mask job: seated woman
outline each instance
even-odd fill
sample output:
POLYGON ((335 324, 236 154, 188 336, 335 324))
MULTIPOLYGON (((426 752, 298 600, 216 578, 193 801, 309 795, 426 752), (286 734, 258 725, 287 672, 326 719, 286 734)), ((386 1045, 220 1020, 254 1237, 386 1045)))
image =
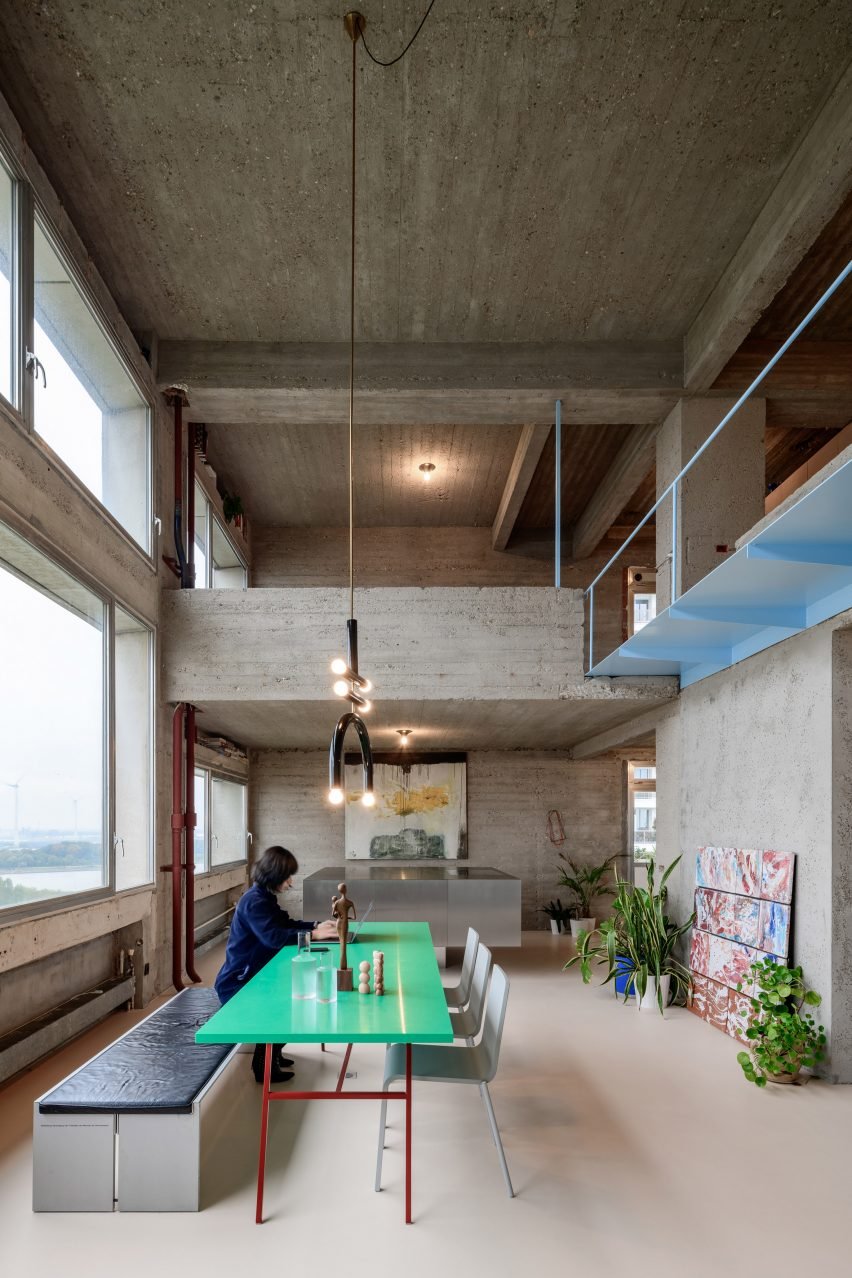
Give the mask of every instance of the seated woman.
MULTIPOLYGON (((266 849, 252 869, 253 884, 238 902, 231 925, 224 963, 216 978, 215 988, 223 1005, 255 975, 284 947, 296 945, 298 932, 309 931, 313 940, 320 941, 337 937, 337 929, 334 921, 316 922, 291 919, 278 900, 290 888, 292 877, 298 872, 298 863, 291 851, 279 846, 266 849)), ((287 1082, 294 1074, 286 1068, 294 1062, 280 1055, 280 1044, 273 1053, 271 1082, 287 1082)), ((257 1082, 263 1082, 265 1044, 257 1044, 253 1055, 252 1068, 257 1082)))

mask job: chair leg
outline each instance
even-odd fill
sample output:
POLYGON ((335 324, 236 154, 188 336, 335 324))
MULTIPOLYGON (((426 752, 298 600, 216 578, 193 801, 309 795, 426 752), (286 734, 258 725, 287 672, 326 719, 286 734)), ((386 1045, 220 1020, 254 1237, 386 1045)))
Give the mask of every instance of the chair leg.
POLYGON ((480 1085, 480 1091, 488 1118, 492 1136, 497 1152, 508 1194, 511 1199, 515 1196, 503 1147, 487 1084, 483 1081, 480 1085))
MULTIPOLYGON (((387 1106, 387 1100, 383 1099, 381 1105, 378 1144, 375 1183, 374 1187, 376 1192, 380 1192, 381 1188, 381 1179, 386 1126, 387 1106)), ((387 1092, 389 1083, 385 1082, 383 1086, 383 1091, 387 1092)))

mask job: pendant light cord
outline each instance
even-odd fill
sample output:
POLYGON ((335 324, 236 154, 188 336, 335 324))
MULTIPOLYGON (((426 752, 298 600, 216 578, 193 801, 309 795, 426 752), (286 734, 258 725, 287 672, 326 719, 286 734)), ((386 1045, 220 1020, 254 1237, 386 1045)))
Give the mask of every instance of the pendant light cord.
POLYGON ((352 40, 352 144, 351 167, 351 267, 350 290, 350 356, 349 379, 349 424, 348 447, 349 482, 349 573, 350 619, 354 619, 354 466, 353 439, 354 393, 355 324, 356 180, 356 99, 357 39, 352 40))
POLYGON ((401 60, 409 50, 417 38, 425 23, 433 7, 435 0, 430 0, 428 7, 412 37, 399 55, 392 59, 387 61, 380 60, 371 51, 364 36, 363 27, 361 29, 361 38, 366 52, 372 61, 378 65, 384 67, 391 67, 401 60))

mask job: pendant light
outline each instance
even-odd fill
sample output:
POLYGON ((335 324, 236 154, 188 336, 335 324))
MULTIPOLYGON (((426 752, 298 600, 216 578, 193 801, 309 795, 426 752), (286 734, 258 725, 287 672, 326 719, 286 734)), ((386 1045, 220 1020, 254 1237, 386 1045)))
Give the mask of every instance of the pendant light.
MULTIPOLYGON (((352 45, 351 223, 349 407, 348 454, 349 538, 349 617, 347 621, 347 657, 332 660, 331 669, 337 678, 333 686, 335 694, 350 702, 350 709, 340 716, 333 732, 329 755, 329 802, 342 805, 345 797, 344 774, 344 739, 350 727, 356 731, 360 748, 362 768, 362 803, 369 808, 375 804, 373 788, 373 759, 369 733, 362 716, 372 708, 367 696, 372 686, 359 670, 357 623, 354 610, 354 520, 353 443, 355 331, 356 165, 356 93, 357 45, 360 38, 370 59, 381 67, 392 67, 406 55, 422 29, 435 1, 431 0, 415 32, 400 54, 387 61, 375 57, 364 38, 365 19, 358 11, 351 11, 344 16, 344 25, 352 45)), ((430 477, 434 464, 428 463, 420 468, 426 479, 430 477)))
POLYGON ((362 717, 372 706, 366 695, 371 689, 371 683, 359 673, 357 622, 354 613, 354 457, 353 451, 355 326, 356 137, 356 91, 357 43, 363 29, 364 19, 358 12, 350 12, 344 16, 345 27, 352 43, 352 108, 350 325, 348 444, 349 553, 349 617, 346 624, 347 636, 347 659, 337 658, 331 662, 332 672, 338 677, 333 686, 335 694, 349 701, 351 708, 340 716, 333 732, 329 756, 329 801, 338 806, 345 798, 344 777, 344 740, 349 729, 353 727, 358 737, 362 767, 362 803, 368 807, 374 805, 372 749, 368 729, 362 717))

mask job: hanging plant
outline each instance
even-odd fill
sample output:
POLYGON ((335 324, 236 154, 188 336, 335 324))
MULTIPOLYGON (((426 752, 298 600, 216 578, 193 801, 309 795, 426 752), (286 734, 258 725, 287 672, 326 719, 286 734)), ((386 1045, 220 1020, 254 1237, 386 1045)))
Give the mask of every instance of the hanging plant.
POLYGON ((244 516, 244 510, 241 498, 237 495, 226 492, 223 496, 223 512, 226 523, 231 524, 235 518, 244 516))

